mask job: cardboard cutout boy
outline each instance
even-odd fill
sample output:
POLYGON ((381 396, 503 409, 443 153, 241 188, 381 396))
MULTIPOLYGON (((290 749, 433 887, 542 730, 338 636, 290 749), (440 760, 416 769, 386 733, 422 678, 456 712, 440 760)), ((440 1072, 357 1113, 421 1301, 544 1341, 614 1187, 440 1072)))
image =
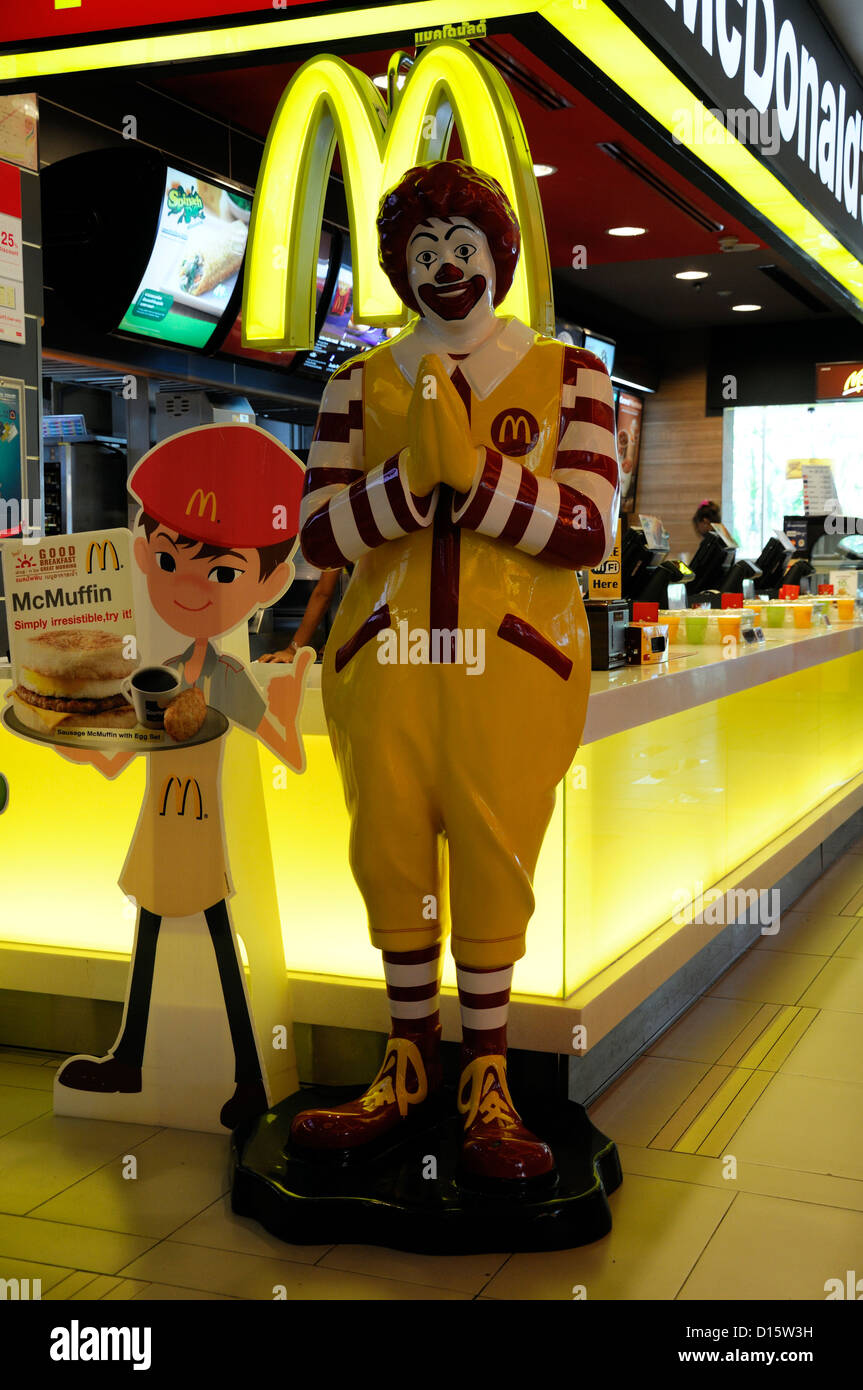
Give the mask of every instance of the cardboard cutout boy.
MULTIPOLYGON (((177 434, 146 453, 133 472, 128 486, 141 505, 133 551, 154 610, 188 644, 169 665, 182 676, 181 693, 197 687, 207 706, 255 735, 297 773, 306 765, 297 723, 312 650, 300 651, 288 675, 270 682, 266 699, 245 665, 213 644, 280 597, 292 581, 303 467, 291 452, 258 427, 210 425, 177 434)), ((236 1090, 221 1109, 221 1123, 229 1128, 268 1108, 269 1100, 228 902, 231 892, 219 787, 226 729, 216 737, 148 755, 146 796, 119 885, 139 906, 125 1014, 120 1035, 106 1058, 70 1058, 58 1074, 58 1083, 84 1092, 139 1092, 158 936, 162 919, 203 912, 215 952, 234 1051, 236 1090)), ((80 749, 65 754, 93 764, 110 777, 116 776, 134 753, 111 755, 80 749)))
POLYGON ((463 1175, 484 1185, 550 1179, 554 1156, 519 1120, 506 1081, 506 1025, 514 962, 525 952, 525 930, 534 906, 532 878, 559 782, 572 763, 584 723, 591 675, 588 630, 575 570, 601 562, 615 537, 618 491, 612 388, 605 366, 594 354, 540 336, 521 322, 494 314, 512 281, 520 246, 519 225, 499 183, 459 160, 416 167, 383 199, 378 219, 381 263, 402 298, 420 317, 399 336, 340 369, 326 387, 310 456, 302 510, 301 545, 308 562, 320 568, 356 564, 326 649, 322 684, 325 713, 351 816, 350 862, 367 906, 372 942, 382 950, 393 1027, 381 1070, 363 1097, 347 1106, 301 1113, 293 1122, 292 1142, 310 1154, 337 1150, 359 1155, 411 1120, 440 1081, 438 994, 442 943, 441 850, 445 839, 449 858, 449 910, 463 1026, 463 1067, 457 1104, 464 1117, 463 1175), (484 666, 464 659, 483 642, 484 666))

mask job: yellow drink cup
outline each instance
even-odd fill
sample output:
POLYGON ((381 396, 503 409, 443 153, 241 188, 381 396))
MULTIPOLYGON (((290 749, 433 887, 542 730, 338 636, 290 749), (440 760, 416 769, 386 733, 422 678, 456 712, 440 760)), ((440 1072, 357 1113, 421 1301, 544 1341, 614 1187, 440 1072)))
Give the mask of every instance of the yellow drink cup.
POLYGON ((717 618, 720 640, 731 637, 739 642, 741 626, 742 613, 727 610, 717 614, 717 618))
POLYGON ((793 605, 792 608, 794 627, 797 629, 807 629, 812 627, 812 621, 813 605, 808 604, 793 605))
POLYGON ((838 621, 843 622, 853 621, 855 616, 855 602, 854 598, 848 597, 840 597, 836 600, 838 613, 838 621))
POLYGON ((668 637, 669 643, 675 643, 678 639, 678 633, 680 625, 681 614, 679 610, 662 610, 659 614, 659 622, 668 626, 668 637))

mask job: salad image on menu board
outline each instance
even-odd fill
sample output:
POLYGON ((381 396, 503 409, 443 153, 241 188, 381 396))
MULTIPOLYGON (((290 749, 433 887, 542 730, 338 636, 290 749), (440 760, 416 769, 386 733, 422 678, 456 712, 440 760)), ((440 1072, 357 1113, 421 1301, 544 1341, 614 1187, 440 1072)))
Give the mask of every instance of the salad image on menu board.
POLYGON ((252 202, 238 193, 220 188, 190 174, 169 167, 156 239, 146 272, 118 328, 122 330, 192 347, 205 347, 229 303, 245 253, 252 202))

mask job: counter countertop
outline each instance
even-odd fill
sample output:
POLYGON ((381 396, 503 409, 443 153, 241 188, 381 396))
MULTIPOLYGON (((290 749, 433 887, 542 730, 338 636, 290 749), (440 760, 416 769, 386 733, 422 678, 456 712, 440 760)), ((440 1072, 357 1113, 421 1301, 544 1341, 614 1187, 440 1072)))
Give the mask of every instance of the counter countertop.
MULTIPOLYGON (((847 655, 863 649, 863 623, 854 622, 808 631, 791 629, 767 630, 764 643, 756 648, 741 646, 733 656, 719 644, 700 646, 672 645, 669 662, 656 666, 622 667, 609 672, 592 672, 588 713, 582 744, 591 743, 623 731, 847 655)), ((302 733, 326 735, 320 688, 322 667, 319 662, 309 670, 302 720, 302 733)), ((276 676, 289 674, 289 667, 274 663, 255 662, 252 668, 258 682, 265 686, 276 676)), ((11 677, 9 664, 0 661, 0 686, 11 677)))

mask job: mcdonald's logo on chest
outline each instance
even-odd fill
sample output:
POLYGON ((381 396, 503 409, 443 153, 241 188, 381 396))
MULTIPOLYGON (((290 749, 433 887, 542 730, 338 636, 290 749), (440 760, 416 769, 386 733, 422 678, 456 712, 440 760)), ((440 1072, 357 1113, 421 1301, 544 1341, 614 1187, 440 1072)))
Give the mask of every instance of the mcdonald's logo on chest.
POLYGON ((525 456, 533 451, 539 441, 540 433, 538 421, 532 413, 520 407, 509 407, 498 413, 492 423, 491 429, 492 441, 495 449, 509 457, 517 458, 525 456))

